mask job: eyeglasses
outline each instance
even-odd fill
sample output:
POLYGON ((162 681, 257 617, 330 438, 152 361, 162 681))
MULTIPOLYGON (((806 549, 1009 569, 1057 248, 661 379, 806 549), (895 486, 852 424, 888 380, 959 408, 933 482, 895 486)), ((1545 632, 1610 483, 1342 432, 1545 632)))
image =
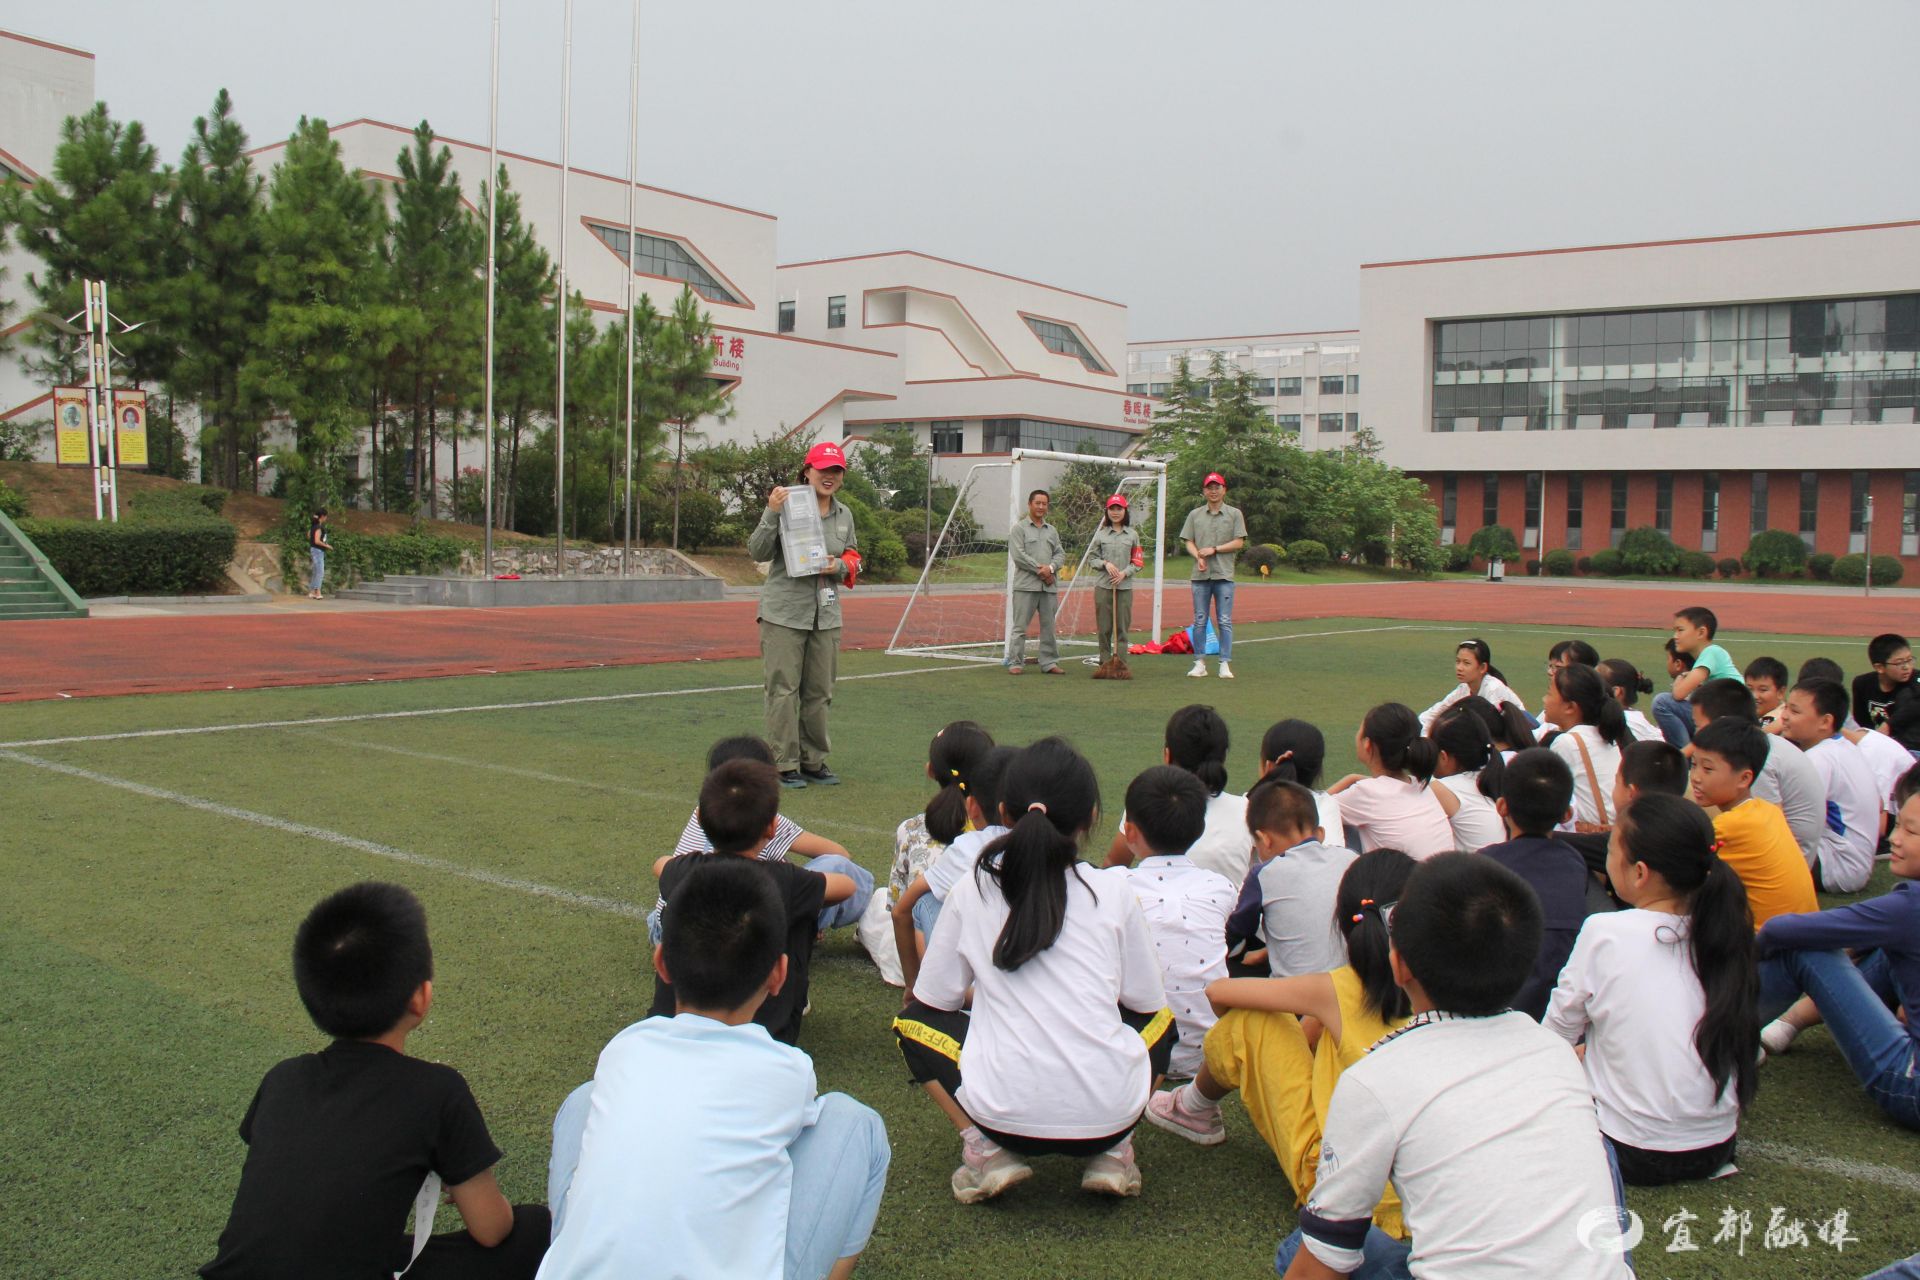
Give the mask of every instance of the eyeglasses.
POLYGON ((1908 657, 1889 661, 1875 665, 1896 669, 1909 669, 1915 667, 1915 658, 1910 655, 1908 657))

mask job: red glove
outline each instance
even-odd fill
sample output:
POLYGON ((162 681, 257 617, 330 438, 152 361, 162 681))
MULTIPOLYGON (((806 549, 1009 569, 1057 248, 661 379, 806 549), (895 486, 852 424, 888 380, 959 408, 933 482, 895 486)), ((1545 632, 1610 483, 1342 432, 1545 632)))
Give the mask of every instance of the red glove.
POLYGON ((857 575, 862 566, 863 561, 857 549, 849 548, 840 557, 845 567, 845 571, 842 581, 842 585, 850 588, 856 585, 857 575))
POLYGON ((1133 548, 1131 555, 1131 563, 1134 568, 1139 569, 1144 567, 1144 553, 1142 548, 1137 546, 1133 548))

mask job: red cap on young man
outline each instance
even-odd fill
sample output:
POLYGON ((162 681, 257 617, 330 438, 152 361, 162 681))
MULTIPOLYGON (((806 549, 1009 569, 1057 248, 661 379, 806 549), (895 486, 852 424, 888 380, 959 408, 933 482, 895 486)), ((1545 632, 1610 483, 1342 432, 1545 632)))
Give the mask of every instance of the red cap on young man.
POLYGON ((1203 482, 1203 488, 1214 484, 1218 484, 1225 488, 1226 481, 1223 475, 1217 472, 1212 472, 1207 475, 1203 482))

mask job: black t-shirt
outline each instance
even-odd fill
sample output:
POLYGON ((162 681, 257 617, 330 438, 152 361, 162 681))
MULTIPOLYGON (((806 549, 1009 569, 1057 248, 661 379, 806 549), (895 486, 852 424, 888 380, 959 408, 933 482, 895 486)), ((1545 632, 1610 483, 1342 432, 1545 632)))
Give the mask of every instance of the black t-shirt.
POLYGON ((1912 678, 1889 691, 1881 690, 1877 672, 1866 672, 1852 681, 1852 717, 1863 729, 1876 730, 1883 725, 1889 726, 1891 735, 1909 750, 1920 750, 1920 689, 1912 678))
MULTIPOLYGON (((785 953, 788 959, 788 977, 780 991, 763 1002, 752 1021, 766 1028, 774 1039, 789 1044, 796 1044, 802 1013, 807 1004, 810 960, 818 928, 818 916, 825 904, 825 876, 783 861, 757 861, 753 863, 773 877, 787 914, 785 953)), ((670 908, 676 888, 700 858, 736 856, 723 854, 690 854, 673 858, 661 872, 660 894, 670 908)), ((656 976, 654 997, 649 1016, 675 1016, 677 1006, 671 985, 656 976)))
POLYGON ((1544 927, 1541 947, 1532 972, 1511 1004, 1537 1021, 1543 1018, 1551 995, 1588 912, 1587 888, 1589 877, 1585 860, 1564 842, 1553 838, 1523 836, 1508 842, 1484 847, 1480 853, 1509 868, 1532 886, 1542 906, 1544 927))
POLYGON ((238 1130, 249 1148, 229 1219, 214 1259, 199 1272, 210 1280, 245 1277, 263 1280, 385 1280, 409 1262, 408 1214, 427 1174, 435 1171, 449 1188, 490 1169, 501 1157, 461 1073, 372 1043, 340 1040, 321 1052, 284 1060, 266 1074, 238 1130))

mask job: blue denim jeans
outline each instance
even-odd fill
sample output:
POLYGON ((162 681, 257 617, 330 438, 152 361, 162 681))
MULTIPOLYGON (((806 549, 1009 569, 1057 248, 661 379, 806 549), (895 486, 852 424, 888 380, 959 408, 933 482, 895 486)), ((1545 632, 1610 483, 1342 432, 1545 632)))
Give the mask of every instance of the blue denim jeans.
POLYGON ((1920 1131, 1920 1054, 1906 1026, 1900 1023, 1889 1006, 1892 990, 1886 958, 1878 951, 1856 966, 1841 950, 1778 951, 1760 965, 1761 1011, 1764 1015, 1802 993, 1813 998, 1833 1038, 1868 1096, 1888 1117, 1904 1127, 1920 1131))
MULTIPOLYGON (((788 1280, 822 1280, 839 1259, 862 1253, 872 1232, 885 1185, 891 1154, 884 1124, 876 1112, 843 1093, 822 1094, 819 1122, 803 1131, 788 1149, 793 1168, 784 1277, 788 1280)), ((563 1228, 566 1198, 579 1162, 594 1084, 590 1080, 567 1096, 555 1118, 547 1189, 555 1239, 563 1228)), ((650 1153, 635 1152, 635 1159, 653 1158, 650 1153)))
POLYGON ((943 908, 943 900, 928 892, 915 901, 912 913, 913 923, 924 939, 931 940, 935 925, 943 908))
POLYGON ((1920 1253, 1903 1260, 1897 1261, 1865 1278, 1865 1280, 1920 1280, 1920 1253))
POLYGON ((1694 725, 1690 701, 1664 692, 1655 695, 1652 705, 1652 714, 1654 722, 1670 745, 1683 749, 1689 745, 1692 739, 1694 725))
MULTIPOLYGON (((845 901, 827 905, 818 915, 818 930, 823 932, 829 929, 855 925, 864 913, 874 890, 875 881, 871 872, 843 855, 821 855, 804 863, 808 869, 823 873, 847 874, 855 883, 855 893, 845 901)), ((650 943, 657 945, 661 938, 661 906, 657 903, 647 918, 650 943)))
POLYGON ((1220 645, 1219 659, 1223 662, 1230 661, 1233 635, 1232 612, 1235 583, 1229 580, 1197 580, 1191 582, 1194 611, 1194 621, 1190 634, 1196 656, 1203 652, 1210 604, 1218 632, 1220 645))
POLYGON ((310 564, 309 591, 321 591, 324 581, 325 552, 317 547, 310 547, 310 564))

